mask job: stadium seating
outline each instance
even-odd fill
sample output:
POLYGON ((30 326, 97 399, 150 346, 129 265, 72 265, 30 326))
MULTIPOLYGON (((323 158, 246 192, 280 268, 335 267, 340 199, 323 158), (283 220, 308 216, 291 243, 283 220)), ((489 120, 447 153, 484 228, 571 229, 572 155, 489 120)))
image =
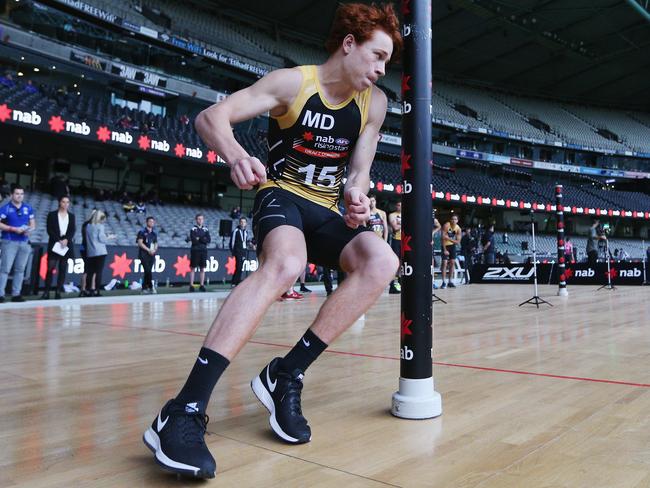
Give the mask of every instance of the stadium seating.
MULTIPOLYGON (((160 247, 189 247, 186 238, 194 220, 194 216, 200 212, 205 215, 206 225, 210 228, 212 241, 208 248, 228 247, 228 242, 218 236, 219 220, 232 220, 226 211, 185 205, 168 204, 162 205, 147 205, 147 214, 125 213, 120 202, 114 201, 98 201, 88 196, 74 196, 71 210, 77 217, 79 227, 83 219, 87 218, 93 208, 102 209, 108 216, 106 226, 107 233, 116 235, 115 245, 134 246, 136 233, 143 227, 146 215, 156 216, 159 241, 160 247)), ((46 231, 46 219, 47 213, 57 208, 56 199, 48 194, 37 192, 28 192, 25 199, 35 210, 37 229, 31 236, 31 243, 46 243, 48 239, 46 231)), ((508 244, 503 244, 503 231, 495 233, 497 252, 507 252, 510 257, 521 260, 532 252, 532 238, 529 233, 508 232, 508 244), (529 250, 522 253, 521 244, 528 241, 529 250)), ((637 239, 609 238, 611 252, 621 247, 634 259, 642 259, 645 253, 643 242, 637 239)), ((536 250, 540 257, 546 259, 554 259, 556 255, 556 235, 536 234, 536 250)), ((570 236, 581 260, 585 257, 586 238, 581 236, 570 236)), ((81 235, 78 231, 74 239, 76 244, 81 244, 81 235)))
MULTIPOLYGON (((206 224, 211 231, 212 242, 208 248, 221 247, 222 240, 218 236, 219 221, 223 219, 231 220, 227 211, 176 204, 155 205, 147 204, 147 214, 125 213, 122 203, 110 200, 98 201, 89 196, 73 196, 73 204, 70 211, 76 215, 78 228, 90 214, 94 207, 107 213, 106 233, 116 235, 114 245, 134 246, 137 233, 144 225, 145 216, 150 215, 156 217, 159 245, 167 247, 190 247, 185 240, 194 221, 195 215, 200 212, 204 214, 206 224)), ((34 209, 37 226, 36 230, 30 237, 32 243, 43 243, 48 241, 46 229, 46 221, 47 213, 57 208, 57 201, 53 196, 39 192, 28 192, 25 199, 34 209)), ((81 235, 78 231, 74 239, 76 244, 81 244, 81 235)))
MULTIPOLYGON (((607 151, 627 151, 650 152, 650 121, 646 114, 634 114, 507 94, 495 91, 436 80, 434 84, 433 116, 452 125, 463 125, 509 133, 515 136, 539 140, 556 141, 607 151), (476 118, 458 111, 460 104, 476 113, 476 118), (601 134, 603 128, 618 137, 608 138, 601 134), (548 131, 538 124, 531 124, 532 118, 548 126, 548 131)), ((327 57, 323 49, 312 42, 299 42, 281 35, 271 35, 271 27, 265 28, 210 15, 183 3, 170 0, 149 0, 146 4, 160 9, 174 19, 170 32, 198 41, 202 45, 220 47, 242 55, 270 69, 296 64, 322 63, 327 57)), ((123 2, 118 5, 108 0, 88 0, 92 4, 140 24, 161 31, 167 30, 156 25, 142 15, 139 8, 140 2, 123 2)), ((398 102, 401 91, 400 74, 392 69, 380 82, 386 89, 392 102, 398 102)))

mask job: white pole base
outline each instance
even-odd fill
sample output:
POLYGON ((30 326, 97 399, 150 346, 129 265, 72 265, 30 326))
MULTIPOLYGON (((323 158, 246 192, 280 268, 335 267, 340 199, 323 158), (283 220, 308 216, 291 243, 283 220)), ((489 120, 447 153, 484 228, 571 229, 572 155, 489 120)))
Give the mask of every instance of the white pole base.
POLYGON ((563 296, 565 297, 569 295, 568 290, 565 288, 561 289, 559 289, 557 295, 559 296, 563 296))
POLYGON ((394 416, 409 419, 424 419, 437 417, 442 414, 442 404, 441 395, 434 390, 434 385, 433 378, 415 379, 399 378, 399 391, 393 394, 391 412, 394 416))

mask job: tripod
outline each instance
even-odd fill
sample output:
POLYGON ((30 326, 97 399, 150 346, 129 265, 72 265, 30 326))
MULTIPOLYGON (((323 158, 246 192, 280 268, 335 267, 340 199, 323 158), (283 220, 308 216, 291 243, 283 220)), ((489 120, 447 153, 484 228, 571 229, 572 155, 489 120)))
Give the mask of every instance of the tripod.
POLYGON ((546 304, 552 307, 552 304, 539 297, 538 292, 537 268, 536 263, 536 249, 535 228, 535 224, 533 216, 533 212, 531 210, 531 218, 532 240, 532 252, 534 276, 534 296, 518 305, 520 307, 527 304, 535 305, 538 309, 541 304, 546 304))
POLYGON ((613 290, 617 288, 612 284, 611 279, 611 274, 610 255, 608 245, 608 240, 605 240, 605 257, 607 265, 607 283, 598 288, 596 292, 602 289, 613 290))

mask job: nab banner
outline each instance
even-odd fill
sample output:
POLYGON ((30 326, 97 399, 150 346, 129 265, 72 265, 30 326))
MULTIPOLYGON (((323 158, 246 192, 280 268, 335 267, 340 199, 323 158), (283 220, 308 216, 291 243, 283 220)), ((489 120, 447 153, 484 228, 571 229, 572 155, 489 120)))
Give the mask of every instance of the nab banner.
MULTIPOLYGON (((144 275, 144 269, 138 257, 138 247, 108 246, 108 251, 102 275, 103 285, 114 279, 131 282, 140 280, 144 275)), ((190 248, 161 248, 156 256, 152 267, 153 273, 153 279, 160 283, 164 283, 169 279, 170 283, 188 283, 190 271, 190 248)), ((227 250, 217 249, 209 249, 206 264, 206 276, 213 283, 217 282, 230 281, 235 269, 235 259, 227 250)), ((47 256, 45 246, 34 246, 35 257, 33 266, 37 267, 37 273, 39 277, 39 286, 43 286, 47 269, 47 256)), ((77 252, 75 259, 68 259, 66 281, 78 283, 79 279, 84 272, 84 262, 77 252)), ((254 251, 250 251, 248 256, 243 265, 243 274, 256 271, 258 266, 257 258, 254 251)))
MULTIPOLYGON (((539 284, 557 284, 562 278, 567 284, 580 285, 602 285, 608 283, 608 276, 607 263, 599 263, 594 267, 590 267, 588 263, 567 263, 564 272, 564 276, 558 276, 558 266, 552 263, 542 263, 537 265, 537 276, 539 284)), ((471 283, 534 283, 534 268, 531 264, 493 265, 475 264, 471 272, 471 283)), ((612 262, 610 266, 609 274, 614 285, 642 285, 644 280, 643 269, 643 263, 637 262, 612 262)))

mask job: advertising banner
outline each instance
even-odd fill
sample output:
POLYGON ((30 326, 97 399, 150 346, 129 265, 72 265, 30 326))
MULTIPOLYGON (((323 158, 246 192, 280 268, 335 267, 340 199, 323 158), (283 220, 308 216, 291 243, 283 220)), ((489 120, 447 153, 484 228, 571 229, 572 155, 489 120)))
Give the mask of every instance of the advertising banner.
MULTIPOLYGON (((138 248, 134 246, 108 246, 108 254, 106 258, 102 275, 103 285, 115 278, 123 283, 127 280, 131 282, 141 280, 144 275, 144 270, 138 257, 138 248)), ((160 283, 188 283, 190 271, 190 248, 160 248, 152 267, 153 279, 160 283)), ((228 250, 218 249, 209 249, 206 264, 206 277, 211 283, 220 282, 229 282, 235 270, 235 260, 228 250)), ((39 286, 43 286, 47 269, 47 255, 45 246, 36 245, 34 249, 34 255, 33 266, 38 267, 36 272, 39 277, 39 286)), ((78 283, 81 276, 84 272, 84 262, 77 251, 74 259, 68 259, 66 282, 72 281, 78 283)), ((258 263, 255 251, 250 251, 243 265, 244 275, 257 270, 258 263)))
MULTIPOLYGON (((490 265, 477 264, 472 267, 471 278, 471 283, 506 283, 511 284, 515 283, 532 284, 534 279, 534 270, 532 264, 490 265)), ((607 264, 603 262, 591 267, 586 263, 566 263, 564 274, 565 280, 568 285, 602 285, 607 283, 607 264)), ((615 262, 610 264, 610 273, 613 285, 643 285, 643 262, 615 262)), ((542 263, 537 265, 538 284, 558 284, 558 266, 553 263, 542 263)))

